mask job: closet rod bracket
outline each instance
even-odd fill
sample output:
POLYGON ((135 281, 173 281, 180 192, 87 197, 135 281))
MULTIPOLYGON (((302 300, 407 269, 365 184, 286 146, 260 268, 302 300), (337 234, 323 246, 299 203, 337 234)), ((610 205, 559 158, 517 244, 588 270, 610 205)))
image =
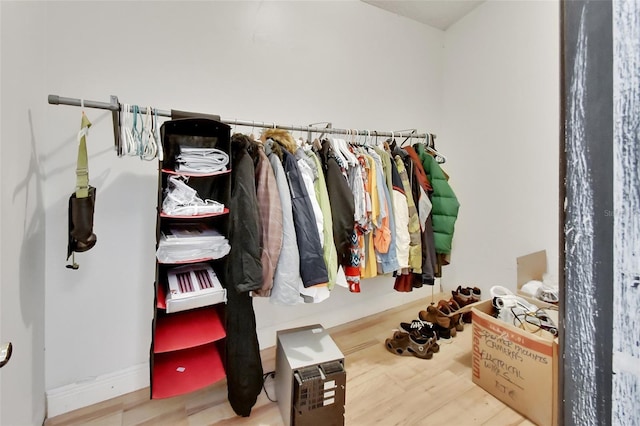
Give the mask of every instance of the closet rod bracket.
POLYGON ((111 108, 112 113, 112 117, 114 137, 114 143, 116 152, 118 156, 123 156, 122 149, 120 138, 121 133, 120 130, 120 113, 121 107, 117 96, 111 94, 110 101, 111 108))

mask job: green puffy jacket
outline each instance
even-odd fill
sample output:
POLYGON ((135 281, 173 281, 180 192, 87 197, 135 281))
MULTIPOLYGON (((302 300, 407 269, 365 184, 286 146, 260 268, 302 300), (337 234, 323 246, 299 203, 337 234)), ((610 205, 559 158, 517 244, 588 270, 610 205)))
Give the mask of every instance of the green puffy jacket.
POLYGON ((460 205, 453 190, 449 184, 444 173, 436 161, 426 150, 423 144, 416 144, 414 147, 418 154, 433 189, 432 198, 432 216, 434 235, 434 240, 436 253, 451 254, 452 240, 456 221, 460 205))

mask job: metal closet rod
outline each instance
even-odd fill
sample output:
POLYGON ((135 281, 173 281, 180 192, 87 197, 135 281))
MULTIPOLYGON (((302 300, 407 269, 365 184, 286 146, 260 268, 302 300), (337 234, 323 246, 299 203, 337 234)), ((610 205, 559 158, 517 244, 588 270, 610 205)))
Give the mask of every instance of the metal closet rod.
MULTIPOLYGON (((295 131, 304 131, 318 133, 368 136, 412 138, 424 139, 429 136, 435 139, 437 135, 426 133, 417 133, 415 129, 409 129, 401 131, 386 131, 331 128, 331 123, 327 123, 329 127, 317 127, 305 126, 283 125, 271 122, 265 122, 222 118, 221 121, 226 124, 250 127, 269 128, 274 128, 295 131)), ((80 106, 84 105, 84 107, 108 110, 115 112, 121 111, 121 105, 116 96, 111 96, 111 103, 57 96, 49 94, 48 97, 48 103, 54 105, 63 105, 80 106)), ((171 111, 169 111, 152 108, 153 111, 159 116, 171 117, 171 111)), ((147 107, 140 106, 139 110, 141 114, 147 114, 147 107)))

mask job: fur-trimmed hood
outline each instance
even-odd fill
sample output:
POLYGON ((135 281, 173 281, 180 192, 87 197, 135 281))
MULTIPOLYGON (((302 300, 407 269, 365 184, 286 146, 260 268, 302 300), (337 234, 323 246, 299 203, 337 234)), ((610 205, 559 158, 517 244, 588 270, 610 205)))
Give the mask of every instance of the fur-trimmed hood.
POLYGON ((297 151, 297 145, 292 135, 288 131, 281 129, 266 129, 262 134, 263 141, 270 138, 279 143, 288 151, 293 154, 297 151))

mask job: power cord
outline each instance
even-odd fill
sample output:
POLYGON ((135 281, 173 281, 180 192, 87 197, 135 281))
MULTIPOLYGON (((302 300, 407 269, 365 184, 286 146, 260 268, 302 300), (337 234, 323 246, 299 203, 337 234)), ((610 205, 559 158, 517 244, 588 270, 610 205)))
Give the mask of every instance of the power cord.
POLYGON ((269 395, 266 389, 265 383, 266 383, 267 378, 275 378, 275 371, 271 371, 264 374, 263 375, 263 389, 268 399, 272 402, 277 402, 277 400, 272 399, 269 395))

